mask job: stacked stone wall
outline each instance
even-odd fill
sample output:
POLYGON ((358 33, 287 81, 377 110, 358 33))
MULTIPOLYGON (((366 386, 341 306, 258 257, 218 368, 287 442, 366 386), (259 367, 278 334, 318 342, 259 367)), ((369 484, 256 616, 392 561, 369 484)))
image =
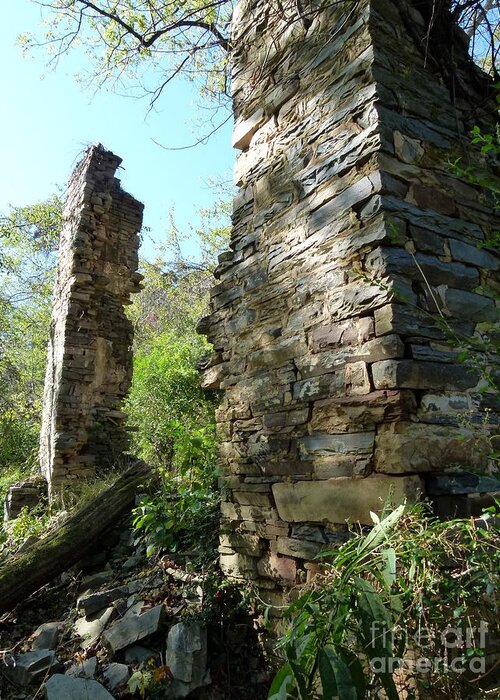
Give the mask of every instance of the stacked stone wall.
POLYGON ((130 386, 132 371, 132 326, 124 312, 125 305, 130 304, 130 296, 140 290, 141 275, 137 272, 139 236, 142 220, 143 205, 121 189, 120 182, 114 175, 122 160, 98 144, 89 148, 70 179, 65 203, 52 317, 45 388, 40 451, 41 472, 48 479, 51 492, 67 479, 85 478, 94 474, 96 466, 102 468, 117 461, 126 446, 125 416, 120 405, 130 386))
MULTIPOLYGON (((203 380, 205 387, 224 390, 218 416, 223 494, 220 563, 228 574, 255 580, 271 602, 280 600, 280 587, 303 581, 315 567, 310 562, 323 547, 345 540, 347 522, 369 523, 391 490, 396 503, 426 493, 426 479, 460 465, 484 466, 483 438, 495 420, 490 409, 494 399, 479 372, 460 362, 458 344, 498 317, 491 289, 498 285, 499 256, 486 243, 497 222, 481 188, 454 174, 446 164, 468 147, 468 133, 476 122, 491 127, 491 104, 464 53, 456 63, 456 99, 422 48, 426 30, 422 17, 411 4, 383 0, 337 3, 308 3, 301 18, 295 2, 277 9, 266 0, 242 0, 236 10, 233 31, 234 146, 240 150, 234 173, 239 190, 234 202, 231 250, 221 255, 211 300, 211 314, 199 324, 215 348, 203 380), (411 13, 411 33, 403 13, 411 13)), ((471 364, 485 366, 488 358, 478 351, 471 364)), ((488 164, 478 156, 474 163, 483 170, 488 164)))

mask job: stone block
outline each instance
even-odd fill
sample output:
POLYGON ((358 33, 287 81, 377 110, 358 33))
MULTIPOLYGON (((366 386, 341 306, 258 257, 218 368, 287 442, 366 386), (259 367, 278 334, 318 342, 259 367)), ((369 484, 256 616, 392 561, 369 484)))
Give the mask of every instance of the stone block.
POLYGON ((334 455, 336 456, 324 457, 319 457, 315 458, 313 463, 314 467, 314 473, 317 479, 321 480, 339 477, 349 477, 353 476, 353 470, 355 463, 351 455, 334 455))
POLYGON ((368 256, 366 263, 367 270, 378 277, 397 274, 423 283, 427 282, 432 285, 446 284, 451 287, 467 290, 473 289, 479 282, 479 275, 476 269, 458 262, 443 262, 434 256, 422 253, 413 255, 400 248, 383 249, 379 248, 368 256))
POLYGON ((486 296, 462 290, 449 288, 444 293, 445 306, 449 314, 457 318, 461 318, 464 316, 477 322, 486 321, 493 322, 499 320, 499 312, 494 301, 486 296))
POLYGON ((375 468, 377 472, 390 474, 424 472, 439 470, 458 464, 480 466, 481 460, 480 445, 476 439, 472 439, 471 431, 453 426, 443 426, 430 424, 401 422, 379 426, 375 448, 375 468))
POLYGON ((246 554, 240 553, 236 553, 232 554, 221 554, 219 560, 221 570, 225 575, 235 578, 247 578, 251 579, 257 577, 257 559, 246 554))
POLYGON ((272 552, 267 554, 258 561, 257 568, 259 575, 265 578, 283 580, 289 583, 295 583, 297 575, 297 564, 296 560, 290 557, 277 555, 279 554, 272 552))
POLYGON ((500 266, 500 258, 492 253, 482 248, 470 244, 464 241, 455 239, 449 239, 448 243, 451 255, 454 260, 468 264, 473 265, 485 270, 498 270, 500 266))
POLYGON ((46 700, 87 700, 91 698, 94 700, 113 700, 113 696, 105 689, 103 685, 94 680, 83 678, 77 678, 60 674, 53 674, 45 684, 46 700))
MULTIPOLYGON (((417 308, 400 304, 390 304, 374 311, 376 336, 380 336, 390 333, 395 333, 401 336, 440 340, 446 340, 449 335, 442 327, 435 318, 417 308)), ((460 336, 469 336, 473 334, 475 325, 473 321, 465 320, 458 322, 451 321, 450 325, 453 331, 460 336)))
POLYGON ((129 669, 126 664, 118 663, 110 663, 104 672, 104 677, 105 677, 110 689, 113 690, 126 683, 129 678, 129 669))
POLYGON ((263 121, 264 117, 264 111, 260 108, 255 111, 252 115, 244 119, 237 120, 233 129, 232 142, 232 147, 243 150, 247 149, 253 136, 263 121))
POLYGON ((94 678, 97 670, 97 657, 93 656, 83 660, 76 663, 69 667, 66 671, 66 675, 79 678, 94 678))
POLYGON ((346 521, 371 525, 370 511, 380 512, 391 491, 394 504, 399 504, 406 500, 413 501, 417 499, 423 488, 420 478, 416 476, 410 476, 390 478, 384 475, 375 475, 362 479, 341 478, 324 481, 289 483, 280 483, 273 485, 273 492, 280 517, 287 522, 319 522, 342 523, 346 521))
POLYGON ((237 533, 230 533, 220 535, 220 544, 222 548, 229 549, 238 550, 240 553, 255 557, 261 556, 264 545, 262 538, 256 535, 237 533))
POLYGON ((251 354, 248 359, 248 370, 259 369, 267 369, 280 367, 288 361, 302 355, 306 352, 307 348, 304 338, 295 337, 277 341, 275 345, 265 347, 251 354))
POLYGON ((330 434, 318 434, 304 437, 299 439, 299 449, 304 456, 308 455, 312 457, 321 456, 330 456, 333 454, 362 454, 371 453, 374 444, 375 432, 362 432, 358 433, 330 434))
POLYGON ((209 683, 209 676, 207 670, 207 632, 205 626, 195 620, 190 622, 181 622, 175 625, 170 629, 167 640, 166 663, 172 672, 173 680, 169 687, 168 696, 174 698, 186 697, 197 689, 209 683))
POLYGON ((163 609, 163 605, 158 605, 140 614, 132 614, 127 616, 116 622, 104 632, 101 638, 104 644, 114 653, 119 650, 125 648, 146 637, 157 632, 160 627, 163 609))
POLYGON ((85 594, 79 597, 77 601, 77 607, 79 610, 83 610, 86 616, 90 616, 109 606, 113 602, 121 598, 126 598, 129 593, 127 585, 95 593, 85 594))
POLYGON ((33 636, 32 647, 33 650, 47 649, 50 650, 56 649, 60 625, 61 627, 61 622, 50 622, 42 624, 38 627, 33 636))
POLYGON ((413 163, 418 163, 422 158, 424 154, 424 149, 422 146, 420 141, 416 139, 408 137, 397 130, 395 130, 393 135, 395 152, 399 159, 406 163, 412 164, 413 163))
POLYGON ((429 187, 419 183, 415 183, 411 185, 407 200, 416 204, 420 209, 430 209, 447 216, 453 216, 456 209, 454 198, 436 187, 429 187))
POLYGON ((246 491, 233 491, 233 497, 237 504, 252 506, 273 506, 270 496, 270 487, 269 489, 269 493, 246 491))
POLYGON ((356 319, 352 319, 348 321, 320 325, 312 331, 311 335, 312 347, 312 351, 316 353, 329 348, 341 346, 344 347, 354 344, 359 344, 367 341, 374 335, 374 330, 373 319, 366 317, 356 319))
POLYGON ((388 360, 372 364, 372 373, 375 389, 389 389, 406 388, 432 390, 440 389, 445 390, 463 390, 477 386, 479 379, 478 373, 464 365, 452 365, 444 363, 430 362, 422 362, 407 360, 388 360))
POLYGON ((263 474, 271 476, 281 476, 304 475, 308 475, 312 473, 313 469, 312 463, 306 459, 284 459, 277 461, 271 460, 264 463, 263 468, 263 474))
POLYGON ((371 388, 371 384, 366 362, 354 362, 346 365, 345 370, 345 392, 347 396, 354 395, 365 395, 370 393, 371 388))
POLYGON ((278 537, 276 543, 272 542, 271 545, 272 551, 275 551, 280 554, 297 558, 311 560, 324 548, 324 545, 316 542, 288 537, 278 537))
POLYGON ((2 673, 5 675, 18 686, 23 686, 27 685, 35 678, 41 675, 49 672, 51 668, 57 661, 54 650, 40 649, 25 653, 17 654, 7 662, 3 662, 2 673))
POLYGON ((375 425, 384 421, 391 421, 404 417, 408 417, 416 412, 416 403, 413 392, 406 390, 378 390, 362 396, 354 396, 321 400, 314 402, 310 424, 312 432, 340 433, 350 431, 368 432, 375 429, 375 425))

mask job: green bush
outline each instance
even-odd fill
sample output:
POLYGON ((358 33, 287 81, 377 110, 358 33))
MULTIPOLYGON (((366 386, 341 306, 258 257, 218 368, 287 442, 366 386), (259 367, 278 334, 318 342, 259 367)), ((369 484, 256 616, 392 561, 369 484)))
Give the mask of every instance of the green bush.
POLYGON ((146 496, 134 513, 134 526, 147 546, 148 554, 163 550, 172 552, 195 549, 202 557, 213 556, 216 543, 219 497, 216 486, 215 451, 215 397, 208 396, 201 388, 196 363, 207 350, 206 344, 195 335, 180 338, 171 333, 164 333, 152 341, 147 349, 139 349, 135 358, 133 387, 128 402, 129 421, 135 429, 135 447, 139 455, 158 469, 160 476, 160 489, 154 496, 146 496))
POLYGON ((481 527, 471 520, 437 521, 422 504, 409 509, 401 506, 380 520, 374 515, 374 526, 369 534, 359 534, 337 550, 324 553, 324 572, 286 611, 292 625, 280 642, 287 661, 276 676, 269 692, 269 700, 324 698, 328 700, 358 700, 385 697, 389 700, 398 700, 399 696, 394 674, 410 651, 418 658, 432 661, 431 672, 421 678, 415 669, 407 669, 402 679, 411 685, 412 680, 432 689, 432 698, 461 699, 478 687, 463 670, 482 660, 485 645, 480 632, 485 621, 490 623, 489 638, 494 639, 498 631, 498 588, 500 581, 500 552, 499 525, 492 512, 485 513, 481 527), (443 636, 450 628, 460 630, 461 638, 453 649, 448 647, 443 636))
POLYGON ((207 352, 207 344, 197 336, 177 337, 173 333, 165 332, 154 339, 146 349, 138 348, 134 360, 134 376, 130 396, 126 403, 130 426, 135 430, 133 449, 146 461, 163 471, 175 472, 184 470, 186 463, 193 459, 197 467, 212 460, 215 438, 214 398, 210 397, 201 389, 199 375, 196 364, 200 357, 207 352), (203 452, 192 450, 197 439, 202 439, 204 447, 203 452))

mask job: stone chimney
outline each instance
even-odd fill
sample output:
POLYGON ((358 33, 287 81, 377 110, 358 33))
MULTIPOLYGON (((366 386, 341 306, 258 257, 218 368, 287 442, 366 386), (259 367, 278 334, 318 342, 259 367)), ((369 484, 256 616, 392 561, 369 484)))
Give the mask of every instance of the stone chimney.
POLYGON ((458 498, 481 489, 479 477, 467 484, 449 473, 459 467, 485 467, 491 414, 486 411, 494 398, 478 369, 488 366, 488 356, 477 350, 463 363, 460 356, 467 339, 498 317, 489 287, 498 276, 499 258, 487 242, 496 222, 482 189, 453 172, 447 163, 467 151, 470 165, 484 169, 487 161, 471 151, 469 133, 474 124, 493 124, 488 82, 468 59, 461 39, 451 79, 441 74, 432 44, 426 48, 424 19, 413 4, 398 0, 322 3, 285 3, 280 12, 266 0, 242 0, 236 8, 233 31, 234 146, 240 151, 233 176, 240 190, 235 198, 230 251, 221 255, 209 316, 199 324, 216 351, 203 379, 205 387, 224 390, 217 418, 224 489, 221 566, 229 575, 256 580, 268 602, 280 601, 279 587, 303 581, 315 565, 310 562, 322 548, 345 540, 347 522, 371 524, 370 511, 379 511, 390 493, 395 504, 427 494, 458 498))
POLYGON ((114 175, 122 160, 98 144, 88 149, 72 175, 68 187, 64 212, 48 354, 40 448, 40 468, 49 483, 51 495, 65 480, 88 478, 98 469, 105 469, 116 464, 128 442, 120 403, 129 390, 132 373, 132 326, 125 314, 124 306, 131 303, 130 296, 140 290, 141 275, 137 272, 138 262, 139 233, 142 222, 143 205, 121 189, 120 182, 114 175))

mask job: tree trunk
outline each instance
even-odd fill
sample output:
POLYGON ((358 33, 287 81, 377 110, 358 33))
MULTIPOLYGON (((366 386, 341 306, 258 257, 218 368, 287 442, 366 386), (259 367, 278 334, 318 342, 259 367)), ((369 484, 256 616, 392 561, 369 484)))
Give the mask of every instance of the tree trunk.
POLYGON ((150 478, 150 467, 143 462, 139 461, 124 472, 114 483, 93 500, 68 518, 61 526, 44 538, 33 544, 27 551, 11 556, 0 567, 0 614, 10 610, 18 603, 76 563, 96 546, 97 537, 115 522, 133 503, 137 488, 150 478))

